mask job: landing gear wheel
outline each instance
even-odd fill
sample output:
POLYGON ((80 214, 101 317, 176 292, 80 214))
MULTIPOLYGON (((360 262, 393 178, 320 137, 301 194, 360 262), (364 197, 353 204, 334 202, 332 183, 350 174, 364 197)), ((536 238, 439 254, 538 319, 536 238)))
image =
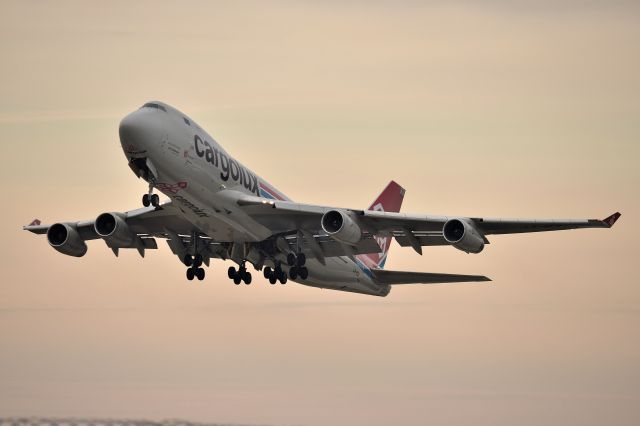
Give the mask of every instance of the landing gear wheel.
POLYGON ((309 273, 307 268, 305 267, 301 267, 303 268, 298 268, 299 277, 303 280, 306 280, 308 277, 309 273))
POLYGON ((237 275, 235 267, 231 266, 228 269, 228 278, 234 280, 235 280, 236 275, 237 275))
POLYGON ((198 268, 195 272, 196 277, 201 281, 204 279, 205 275, 205 270, 202 268, 198 268))
POLYGON ((151 203, 150 197, 149 194, 144 194, 142 198, 142 203, 144 207, 149 207, 151 203))
POLYGON ((279 277, 279 280, 281 284, 285 285, 287 281, 287 277, 286 274, 282 273, 281 274, 279 277))
POLYGON ((250 272, 245 272, 242 277, 244 282, 246 285, 250 285, 252 281, 252 277, 250 272))
POLYGON ((271 268, 269 267, 265 267, 263 271, 263 274, 265 279, 269 279, 270 277, 273 273, 271 268))
POLYGON ((156 194, 152 194, 150 197, 150 202, 154 207, 158 207, 160 204, 159 196, 156 194))
POLYGON ((290 266, 295 266, 296 262, 296 257, 294 253, 289 253, 287 256, 287 264, 290 266))
POLYGON ((193 264, 196 267, 200 267, 203 263, 203 259, 202 255, 198 254, 194 255, 193 264))
POLYGON ((234 276, 233 279, 234 284, 238 285, 240 284, 242 280, 239 274, 238 274, 234 276))
POLYGON ((183 263, 188 267, 193 265, 193 258, 191 255, 187 254, 186 254, 183 259, 183 263))
POLYGON ((186 272, 186 276, 189 281, 192 281, 194 278, 195 274, 193 269, 192 268, 188 268, 186 272))
POLYGON ((269 280, 270 284, 275 285, 278 280, 276 276, 274 275, 276 274, 272 274, 269 278, 269 280))
POLYGON ((296 258, 297 262, 297 266, 302 267, 305 265, 306 261, 306 255, 303 253, 298 253, 297 257, 296 258))
POLYGON ((297 268, 294 266, 292 266, 289 270, 289 277, 291 280, 295 280, 298 276, 298 268, 297 268))

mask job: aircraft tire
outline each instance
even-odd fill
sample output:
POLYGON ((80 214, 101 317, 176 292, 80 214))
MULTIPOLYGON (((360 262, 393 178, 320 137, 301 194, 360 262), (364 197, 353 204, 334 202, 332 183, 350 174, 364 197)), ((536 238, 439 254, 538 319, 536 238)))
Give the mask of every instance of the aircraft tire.
POLYGON ((303 253, 299 253, 297 256, 297 266, 302 267, 306 264, 306 255, 303 253))
POLYGON ((250 272, 245 272, 242 277, 244 282, 246 285, 250 285, 252 281, 252 276, 250 272))
POLYGON ((276 274, 272 274, 269 278, 269 281, 271 285, 275 285, 278 280, 275 275, 276 274))
POLYGON ((290 266, 295 266, 296 262, 296 257, 294 253, 289 253, 287 256, 287 264, 290 266))
POLYGON ((298 268, 294 266, 292 266, 289 270, 289 278, 293 280, 295 280, 298 276, 298 268))
POLYGON ((186 272, 186 276, 189 281, 192 281, 194 278, 195 274, 193 269, 192 268, 188 268, 186 272))
POLYGON ((285 285, 287 281, 287 277, 286 274, 282 273, 279 277, 279 279, 280 283, 284 285, 284 283, 285 285))
POLYGON ((142 198, 142 203, 144 207, 149 207, 151 203, 149 196, 149 194, 144 194, 142 198))
POLYGON ((192 266, 193 262, 193 259, 191 255, 187 254, 186 253, 183 259, 183 263, 187 266, 192 266))
POLYGON ((204 280, 205 276, 205 270, 202 268, 198 268, 195 273, 195 274, 200 281, 204 280))
POLYGON ((272 269, 269 267, 265 267, 263 271, 263 275, 265 279, 269 279, 272 274, 272 269))
POLYGON ((203 259, 202 255, 198 254, 197 253, 194 257, 193 261, 193 265, 197 267, 200 267, 203 263, 203 259))
POLYGON ((234 284, 239 285, 242 281, 242 279, 239 274, 238 274, 234 276, 233 280, 234 284))
POLYGON ((308 269, 305 267, 301 267, 303 268, 299 268, 299 275, 302 280, 306 280, 308 277, 308 269))
POLYGON ((231 266, 228 269, 228 278, 234 280, 236 276, 236 271, 235 267, 231 266))
POLYGON ((150 202, 154 207, 158 207, 160 204, 159 196, 156 194, 152 194, 150 197, 150 202))

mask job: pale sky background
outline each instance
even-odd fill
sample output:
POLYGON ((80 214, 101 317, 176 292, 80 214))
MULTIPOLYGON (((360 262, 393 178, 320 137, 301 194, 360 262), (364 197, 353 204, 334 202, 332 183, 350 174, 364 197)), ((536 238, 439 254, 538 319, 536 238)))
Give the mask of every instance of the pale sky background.
POLYGON ((389 1, 213 2, 4 2, 0 0, 0 174, 4 203, 0 236, 0 415, 108 416, 288 425, 640 425, 640 226, 640 166, 640 8, 637 2, 585 1, 393 2, 389 1), (116 259, 101 241, 90 242, 88 254, 80 260, 58 254, 41 238, 20 230, 36 216, 46 222, 95 218, 101 212, 137 208, 146 185, 130 172, 118 141, 118 120, 151 98, 166 101, 193 117, 231 153, 296 201, 364 208, 392 178, 407 188, 403 211, 440 214, 521 217, 604 217, 619 209, 624 215, 614 229, 495 237, 481 255, 468 255, 450 248, 427 248, 423 257, 393 244, 387 269, 484 274, 494 278, 492 283, 397 287, 384 299, 310 288, 294 284, 272 287, 262 279, 237 287, 226 278, 226 264, 216 260, 203 283, 185 281, 184 268, 163 242, 143 260, 129 250, 116 259))

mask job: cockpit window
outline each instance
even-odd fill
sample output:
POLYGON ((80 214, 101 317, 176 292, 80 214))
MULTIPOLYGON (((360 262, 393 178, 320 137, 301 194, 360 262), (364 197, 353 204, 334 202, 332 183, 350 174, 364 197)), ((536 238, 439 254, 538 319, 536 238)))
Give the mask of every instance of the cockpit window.
POLYGON ((147 103, 142 106, 142 108, 148 107, 146 108, 152 108, 161 110, 165 112, 166 112, 166 108, 163 106, 156 103, 147 103))

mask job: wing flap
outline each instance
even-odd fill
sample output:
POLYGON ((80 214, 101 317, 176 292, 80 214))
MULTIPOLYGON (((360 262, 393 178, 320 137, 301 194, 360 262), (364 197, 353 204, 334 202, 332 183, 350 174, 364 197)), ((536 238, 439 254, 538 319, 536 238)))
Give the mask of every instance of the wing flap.
POLYGON ((429 246, 436 246, 451 245, 444 237, 442 233, 431 233, 427 234, 418 232, 406 231, 401 232, 394 232, 393 235, 398 244, 403 247, 413 247, 417 243, 420 247, 429 246))
MULTIPOLYGON (((361 254, 376 253, 380 252, 380 247, 372 235, 365 235, 361 241, 356 245, 352 246, 343 244, 326 235, 313 235, 313 239, 321 251, 324 257, 330 257, 349 256, 361 254)), ((317 257, 314 248, 305 237, 300 242, 300 246, 305 254, 312 257, 317 257)), ((292 251, 296 251, 299 243, 296 236, 288 236, 286 241, 292 251)))

